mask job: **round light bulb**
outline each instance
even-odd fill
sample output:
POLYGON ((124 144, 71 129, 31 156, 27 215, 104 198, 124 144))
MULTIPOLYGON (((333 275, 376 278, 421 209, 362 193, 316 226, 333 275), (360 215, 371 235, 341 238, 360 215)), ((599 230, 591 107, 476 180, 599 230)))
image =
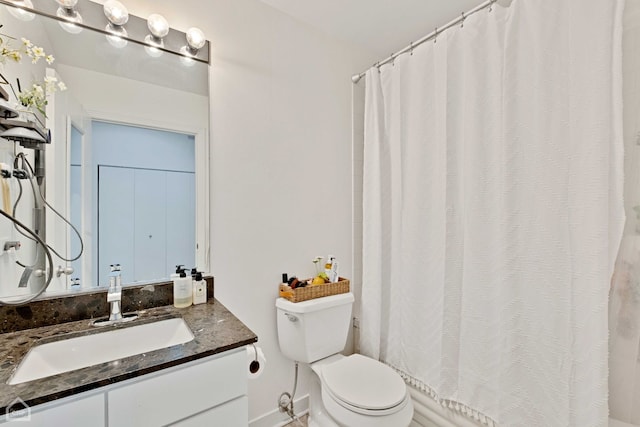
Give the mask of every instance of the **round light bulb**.
POLYGON ((183 65, 188 67, 192 66, 196 63, 195 62, 193 58, 194 55, 192 50, 188 47, 184 46, 180 48, 180 52, 182 56, 180 56, 180 61, 183 65))
POLYGON ((105 15, 111 24, 119 26, 125 25, 128 22, 129 16, 128 12, 126 8, 123 4, 116 0, 107 0, 104 4, 103 9, 105 15))
POLYGON ((192 27, 187 30, 186 35, 187 42, 190 48, 194 50, 199 50, 205 45, 206 41, 204 33, 198 28, 192 27))
POLYGON ((162 15, 156 14, 151 14, 148 18, 147 22, 149 30, 153 36, 161 39, 167 35, 169 31, 169 25, 166 19, 162 15))
POLYGON ((72 9, 66 9, 63 7, 59 7, 57 10, 56 15, 60 18, 67 22, 60 21, 59 24, 64 30, 72 34, 77 34, 82 31, 82 27, 74 24, 82 24, 83 20, 82 16, 76 11, 72 9))
POLYGON ((145 43, 148 44, 144 48, 148 55, 156 58, 161 56, 163 52, 159 48, 164 48, 164 43, 162 39, 155 37, 151 35, 147 35, 145 38, 145 43))
MULTIPOLYGON (((16 18, 22 21, 30 21, 35 18, 35 14, 27 11, 23 9, 15 7, 7 6, 7 9, 10 14, 16 18)), ((18 0, 10 2, 18 6, 23 6, 28 8, 33 9, 33 5, 31 0, 18 0)))
POLYGON ((128 45, 128 41, 124 38, 129 36, 127 32, 126 29, 120 26, 115 26, 111 24, 107 24, 104 30, 111 34, 105 36, 110 45, 117 48, 123 48, 128 45))
POLYGON ((194 65, 197 61, 194 61, 193 56, 189 50, 190 50, 187 46, 183 46, 180 48, 180 52, 182 55, 180 58, 180 62, 186 67, 190 67, 194 65))

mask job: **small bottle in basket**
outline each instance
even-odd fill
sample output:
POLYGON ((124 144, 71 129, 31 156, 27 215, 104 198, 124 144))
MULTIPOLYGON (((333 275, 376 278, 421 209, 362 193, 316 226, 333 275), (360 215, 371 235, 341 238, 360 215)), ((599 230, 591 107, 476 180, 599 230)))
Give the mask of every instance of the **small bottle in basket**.
POLYGON ((325 273, 331 282, 332 281, 331 278, 332 265, 334 260, 334 256, 332 255, 328 255, 327 260, 325 264, 325 273))
POLYGON ((329 276, 331 283, 335 283, 338 282, 339 278, 338 273, 338 261, 335 259, 333 259, 330 275, 329 276))

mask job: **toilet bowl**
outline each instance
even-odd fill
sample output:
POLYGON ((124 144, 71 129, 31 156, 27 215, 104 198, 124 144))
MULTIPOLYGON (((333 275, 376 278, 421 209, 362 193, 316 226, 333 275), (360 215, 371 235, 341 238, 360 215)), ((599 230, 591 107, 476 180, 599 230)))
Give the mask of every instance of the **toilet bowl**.
POLYGON ((354 299, 352 294, 346 293, 294 303, 282 298, 276 299, 278 338, 281 351, 288 359, 308 364, 315 374, 309 394, 309 427, 408 427, 413 416, 413 407, 406 384, 393 369, 374 359, 358 354, 344 356, 340 353, 344 348, 350 325, 351 310, 354 299))
POLYGON ((413 415, 413 406, 406 385, 399 375, 387 366, 373 359, 357 354, 351 356, 335 355, 310 365, 316 375, 318 387, 312 392, 319 392, 321 399, 310 400, 310 416, 311 426, 317 425, 323 427, 335 426, 348 427, 400 427, 409 425, 413 415), (330 420, 322 418, 323 413, 329 415, 330 420), (320 417, 322 421, 315 425, 314 421, 320 417))

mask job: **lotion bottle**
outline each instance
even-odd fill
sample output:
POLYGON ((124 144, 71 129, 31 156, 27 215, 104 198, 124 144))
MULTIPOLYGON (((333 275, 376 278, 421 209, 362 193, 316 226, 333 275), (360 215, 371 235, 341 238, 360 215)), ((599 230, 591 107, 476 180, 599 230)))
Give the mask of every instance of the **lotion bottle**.
POLYGON ((193 303, 194 305, 206 303, 207 299, 207 291, 206 282, 203 280, 201 272, 196 272, 193 282, 193 303))
POLYGON ((179 264, 176 268, 176 273, 172 274, 173 284, 174 306, 177 308, 185 308, 192 305, 192 292, 193 288, 192 283, 192 278, 187 276, 185 269, 179 264))

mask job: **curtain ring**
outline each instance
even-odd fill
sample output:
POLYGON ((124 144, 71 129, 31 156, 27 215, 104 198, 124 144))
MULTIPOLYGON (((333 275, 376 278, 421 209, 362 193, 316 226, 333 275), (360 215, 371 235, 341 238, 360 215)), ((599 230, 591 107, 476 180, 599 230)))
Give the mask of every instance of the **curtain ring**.
POLYGON ((435 27, 434 34, 434 43, 438 42, 437 41, 438 31, 438 27, 435 27))
POLYGON ((410 50, 409 48, 410 56, 414 55, 413 54, 413 42, 411 42, 410 45, 410 50))
POLYGON ((465 13, 463 12, 462 11, 461 18, 461 28, 465 27, 464 26, 465 17, 465 13))

